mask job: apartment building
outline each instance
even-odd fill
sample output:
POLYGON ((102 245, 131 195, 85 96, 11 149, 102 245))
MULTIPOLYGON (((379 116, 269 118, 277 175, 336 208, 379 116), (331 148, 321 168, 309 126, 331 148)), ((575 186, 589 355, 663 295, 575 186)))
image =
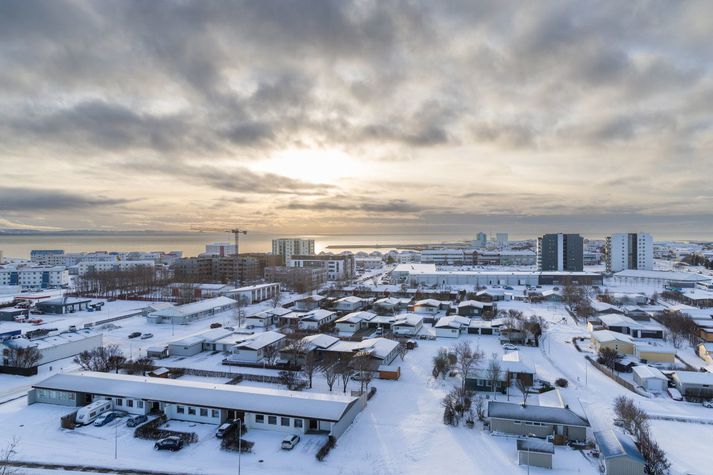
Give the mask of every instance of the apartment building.
POLYGON ((24 289, 37 289, 58 288, 67 286, 69 282, 69 273, 65 267, 61 266, 48 267, 44 266, 40 267, 8 267, 0 268, 0 286, 20 286, 24 289))
POLYGON ((312 268, 323 268, 327 270, 327 278, 330 280, 349 280, 355 277, 355 263, 354 256, 350 254, 331 255, 327 254, 321 255, 295 255, 290 258, 287 263, 289 267, 312 268))
POLYGON ((299 292, 306 292, 317 288, 328 280, 328 274, 326 268, 316 267, 309 267, 305 268, 281 266, 270 266, 265 268, 264 273, 265 280, 278 283, 287 288, 299 292))
POLYGON ((80 262, 78 265, 78 275, 85 275, 89 273, 95 273, 113 271, 122 271, 133 270, 139 268, 149 268, 151 269, 155 267, 155 262, 152 260, 128 261, 111 261, 89 262, 80 262))
POLYGON ((421 263, 435 263, 436 265, 453 266, 463 265, 465 262, 465 254, 463 250, 459 249, 427 249, 421 252, 421 263))
POLYGON ((315 242, 313 239, 291 238, 280 238, 272 240, 272 254, 277 255, 282 257, 282 263, 286 263, 293 255, 315 255, 315 242))
POLYGON ((619 233, 606 237, 606 269, 608 273, 618 272, 631 269, 636 270, 653 270, 653 239, 650 233, 619 233))
POLYGON ((579 272, 583 272, 583 251, 584 239, 578 234, 570 234, 559 233, 555 234, 546 234, 538 238, 537 247, 537 260, 538 270, 543 271, 558 271, 579 272))

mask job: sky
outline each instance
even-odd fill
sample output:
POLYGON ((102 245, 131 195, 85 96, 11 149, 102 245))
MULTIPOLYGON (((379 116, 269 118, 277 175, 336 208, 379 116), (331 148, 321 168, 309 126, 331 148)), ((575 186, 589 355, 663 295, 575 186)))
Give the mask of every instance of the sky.
POLYGON ((0 1, 0 228, 128 230, 183 230, 236 224, 257 231, 291 233, 466 233, 504 231, 524 235, 561 231, 600 236, 610 232, 649 231, 661 238, 713 238, 713 56, 711 3, 704 1, 380 1, 117 1, 0 1))

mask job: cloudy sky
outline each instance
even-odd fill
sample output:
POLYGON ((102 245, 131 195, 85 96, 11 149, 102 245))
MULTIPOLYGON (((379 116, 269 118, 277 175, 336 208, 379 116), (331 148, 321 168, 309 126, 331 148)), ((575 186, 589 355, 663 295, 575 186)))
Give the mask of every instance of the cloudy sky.
POLYGON ((474 232, 481 229, 529 236, 550 229, 601 235, 614 230, 649 230, 661 237, 713 237, 713 56, 711 3, 680 1, 446 1, 442 2, 332 1, 169 2, 165 1, 0 1, 0 227, 84 229, 188 229, 192 225, 244 224, 251 229, 286 233, 347 232, 474 232))

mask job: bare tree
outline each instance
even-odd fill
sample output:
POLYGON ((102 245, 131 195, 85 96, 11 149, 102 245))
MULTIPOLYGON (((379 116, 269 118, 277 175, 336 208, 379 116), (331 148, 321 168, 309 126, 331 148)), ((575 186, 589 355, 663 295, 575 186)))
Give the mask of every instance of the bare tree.
POLYGON ((455 347, 456 365, 460 371, 461 375, 461 389, 465 391, 465 384, 466 378, 471 369, 477 366, 483 358, 484 354, 482 352, 475 350, 467 341, 460 341, 455 347))
POLYGON ((7 366, 21 368, 31 368, 36 366, 42 358, 42 355, 38 348, 33 346, 34 347, 16 348, 10 348, 7 354, 7 366))
POLYGON ((528 395, 529 397, 529 391, 533 385, 521 378, 517 378, 516 381, 516 386, 519 391, 521 391, 523 398, 523 407, 526 406, 528 395))
POLYGON ((291 334, 287 337, 291 340, 282 351, 289 354, 290 361, 293 366, 297 365, 301 357, 305 355, 307 351, 308 344, 301 335, 297 334, 291 334))
POLYGON ((450 370, 451 364, 448 356, 448 352, 444 349, 440 349, 437 354, 433 358, 433 364, 432 373, 433 377, 437 379, 439 375, 444 379, 450 370))
POLYGON ((239 296, 236 300, 236 304, 233 310, 233 314, 232 316, 238 327, 242 326, 246 316, 247 298, 244 296, 239 296))
POLYGON ((634 403, 633 399, 623 396, 618 396, 614 401, 614 413, 621 422, 624 429, 638 439, 641 435, 648 430, 648 415, 634 403))
POLYGON ((604 365, 609 368, 613 371, 619 358, 617 351, 613 349, 605 347, 601 347, 599 351, 598 356, 598 362, 604 365))
POLYGON ((645 473, 648 475, 668 475, 670 468, 670 464, 665 453, 653 439, 649 431, 647 430, 641 434, 641 436, 637 438, 639 449, 645 461, 645 473))
POLYGON ((278 286, 273 296, 272 295, 271 303, 273 304, 273 308, 277 308, 280 304, 281 296, 281 290, 278 286))
POLYGON ((493 353, 488 363, 487 373, 491 384, 491 390, 495 395, 496 391, 497 385, 500 380, 500 376, 502 372, 499 355, 497 353, 493 353))
POLYGON ((337 370, 338 374, 342 384, 343 389, 343 393, 345 393, 349 382, 351 378, 354 374, 354 369, 345 361, 338 363, 337 370))
POLYGON ((140 375, 144 375, 147 371, 151 371, 154 367, 152 358, 147 357, 143 357, 136 360, 129 360, 123 365, 128 374, 140 375))
POLYGON ((274 365, 280 353, 280 349, 277 345, 273 344, 266 346, 263 350, 263 356, 266 361, 266 365, 270 366, 274 365))
POLYGON ((360 391, 363 392, 367 389, 371 381, 373 376, 371 370, 371 357, 367 354, 359 354, 352 359, 354 369, 359 378, 360 384, 360 391))
POLYGON ((302 370, 308 380, 309 388, 312 388, 314 375, 319 369, 319 363, 316 356, 314 352, 307 352, 304 357, 303 361, 302 370))
POLYGON ((325 378, 327 384, 330 392, 332 391, 333 387, 336 382, 338 377, 337 366, 336 364, 329 364, 322 367, 322 373, 325 378))
POLYGON ((107 372, 114 371, 118 373, 118 371, 126 361, 126 359, 119 345, 113 344, 105 347, 101 346, 90 350, 86 350, 80 353, 74 358, 74 362, 79 365, 81 369, 86 371, 107 372))
POLYGON ((20 440, 16 437, 13 437, 8 443, 5 449, 0 452, 0 475, 16 475, 21 473, 19 468, 13 466, 12 463, 16 453, 16 448, 20 440))
POLYGON ((400 340, 397 350, 398 354, 400 357, 403 362, 404 360, 408 350, 405 342, 401 341, 400 340))
POLYGON ((482 421, 485 419, 486 409, 486 403, 485 399, 481 394, 475 398, 474 403, 476 413, 478 420, 482 421))

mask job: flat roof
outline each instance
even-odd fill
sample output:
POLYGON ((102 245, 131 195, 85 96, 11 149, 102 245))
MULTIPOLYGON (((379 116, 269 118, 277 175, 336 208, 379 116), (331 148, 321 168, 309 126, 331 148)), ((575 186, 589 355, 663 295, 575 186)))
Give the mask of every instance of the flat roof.
POLYGON ((533 438, 528 438, 524 439, 517 439, 517 451, 523 451, 550 454, 554 454, 554 444, 541 439, 533 438))
POLYGON ((633 439, 627 435, 611 430, 595 431, 594 436, 602 456, 606 459, 618 457, 627 456, 642 464, 646 463, 641 454, 635 445, 633 439))
POLYGON ((630 278, 656 279, 674 281, 682 281, 697 282, 710 281, 711 277, 709 276, 684 272, 641 270, 628 269, 614 274, 615 277, 630 278))
POLYGON ((489 401, 488 406, 488 417, 492 417, 511 420, 519 420, 557 424, 561 424, 584 427, 588 427, 589 423, 567 408, 530 405, 524 406, 520 404, 494 401, 489 401))
POLYGON ((264 413, 324 420, 336 422, 359 400, 355 397, 327 394, 289 391, 278 389, 241 386, 164 379, 109 373, 82 372, 69 374, 56 374, 34 385, 33 388, 87 393, 105 396, 130 398, 225 409, 236 409, 256 413, 264 413))

